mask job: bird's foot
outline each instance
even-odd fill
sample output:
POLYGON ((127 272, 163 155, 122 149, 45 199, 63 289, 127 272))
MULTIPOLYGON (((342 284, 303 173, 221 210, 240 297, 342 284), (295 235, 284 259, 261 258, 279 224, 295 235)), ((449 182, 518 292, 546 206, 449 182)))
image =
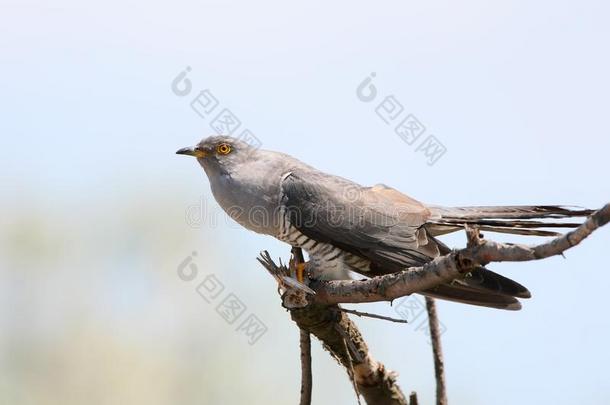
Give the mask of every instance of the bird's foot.
POLYGON ((295 265, 296 273, 296 278, 298 282, 304 284, 305 275, 307 264, 305 263, 298 263, 295 265))
POLYGON ((308 283, 307 270, 308 264, 299 260, 293 256, 289 262, 288 277, 283 277, 283 284, 287 287, 304 293, 312 295, 316 293, 308 287, 308 283))

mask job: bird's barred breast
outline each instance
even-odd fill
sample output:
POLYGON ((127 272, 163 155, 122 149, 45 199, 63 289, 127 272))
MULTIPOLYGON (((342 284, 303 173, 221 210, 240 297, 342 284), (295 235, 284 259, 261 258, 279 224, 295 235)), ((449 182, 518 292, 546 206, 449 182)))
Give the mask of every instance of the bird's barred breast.
POLYGON ((280 232, 277 238, 282 241, 296 247, 300 247, 306 251, 314 263, 318 263, 326 269, 333 270, 351 270, 359 272, 366 272, 370 271, 370 261, 361 257, 354 255, 328 243, 319 242, 305 235, 290 223, 289 219, 284 215, 281 223, 280 232))

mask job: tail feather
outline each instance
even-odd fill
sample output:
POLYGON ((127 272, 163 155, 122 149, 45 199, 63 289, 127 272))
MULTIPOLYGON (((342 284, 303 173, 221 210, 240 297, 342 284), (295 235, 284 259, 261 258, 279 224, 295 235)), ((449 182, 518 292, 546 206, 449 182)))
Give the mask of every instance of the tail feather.
POLYGON ((575 228, 581 223, 554 221, 544 221, 532 219, 563 219, 588 216, 595 211, 578 207, 556 206, 475 206, 471 207, 430 207, 434 216, 427 222, 426 227, 433 236, 437 236, 457 231, 467 226, 477 226, 484 231, 524 235, 547 236, 556 236, 561 234, 553 231, 546 230, 543 228, 575 228))
POLYGON ((423 291, 422 294, 432 297, 467 304, 492 308, 508 310, 521 310, 521 303, 515 298, 510 296, 488 293, 484 291, 476 291, 459 288, 448 284, 443 284, 429 290, 423 291))
MULTIPOLYGON (((554 236, 559 233, 544 228, 573 228, 579 226, 579 223, 560 221, 564 219, 591 215, 594 211, 578 207, 550 206, 481 206, 477 207, 430 207, 432 215, 425 226, 429 234, 435 241, 442 255, 450 251, 448 247, 434 237, 459 230, 469 226, 477 226, 479 230, 523 235, 554 236)), ((471 272, 468 277, 435 287, 421 293, 427 296, 474 305, 509 310, 519 310, 522 306, 517 298, 530 298, 531 294, 523 285, 500 275, 481 267, 471 272)))
POLYGON ((483 219, 487 218, 500 219, 523 219, 546 218, 566 218, 590 215, 594 211, 586 208, 571 206, 538 205, 540 206, 482 206, 460 207, 433 207, 435 212, 439 213, 445 218, 472 219, 483 219))
POLYGON ((482 231, 511 234, 520 235, 531 236, 535 236, 554 237, 562 234, 558 232, 536 229, 524 229, 508 227, 501 227, 497 226, 493 227, 489 226, 479 226, 479 229, 482 231))
POLYGON ((479 267, 471 272, 466 278, 458 280, 452 285, 458 284, 465 288, 478 289, 476 290, 483 289, 491 293, 521 298, 531 298, 531 293, 526 287, 515 281, 482 267, 479 267))
POLYGON ((531 294, 527 288, 520 284, 508 278, 481 267, 471 272, 467 278, 455 280, 452 283, 440 285, 432 289, 422 292, 422 294, 446 300, 480 306, 510 310, 518 310, 522 307, 517 298, 530 298, 531 294))

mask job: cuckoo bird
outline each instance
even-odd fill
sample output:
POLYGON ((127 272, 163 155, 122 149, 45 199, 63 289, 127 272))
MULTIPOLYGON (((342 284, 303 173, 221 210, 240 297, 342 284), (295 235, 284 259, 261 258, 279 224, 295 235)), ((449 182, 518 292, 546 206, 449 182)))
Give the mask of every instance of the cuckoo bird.
MULTIPOLYGON (((437 237, 472 226, 488 231, 524 235, 554 236, 558 234, 547 229, 575 227, 580 224, 562 222, 558 219, 589 215, 591 210, 560 206, 498 206, 444 207, 424 204, 386 185, 365 187, 344 178, 324 173, 286 154, 255 148, 240 140, 227 136, 211 136, 192 147, 180 149, 176 154, 195 156, 208 177, 214 197, 225 212, 245 228, 258 233, 269 235, 308 252, 311 277, 323 279, 345 278, 351 271, 369 277, 401 271, 414 266, 420 266, 451 251, 437 237)), ((530 298, 530 292, 523 285, 480 266, 464 278, 420 292, 425 295, 452 301, 501 309, 516 310, 521 308, 518 298, 530 298)), ((300 267, 298 277, 301 282, 304 269, 300 267)))

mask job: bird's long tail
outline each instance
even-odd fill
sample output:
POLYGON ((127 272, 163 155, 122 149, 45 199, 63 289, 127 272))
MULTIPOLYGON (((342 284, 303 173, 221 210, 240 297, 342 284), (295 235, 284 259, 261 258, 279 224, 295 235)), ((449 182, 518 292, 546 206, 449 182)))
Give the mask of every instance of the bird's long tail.
MULTIPOLYGON (((524 235, 555 236, 560 234, 551 229, 578 227, 581 223, 574 221, 567 222, 569 218, 590 216, 594 211, 578 207, 552 206, 482 206, 478 207, 432 207, 433 218, 425 226, 432 237, 460 230, 468 226, 474 226, 483 231, 524 235)), ((521 308, 518 298, 528 298, 532 296, 525 286, 480 266, 470 273, 468 277, 435 287, 422 293, 429 296, 474 305, 511 310, 517 310, 521 308)), ((451 250, 435 238, 441 254, 446 254, 451 250)))
POLYGON ((517 282, 482 267, 479 267, 472 271, 466 278, 454 280, 453 282, 439 285, 433 288, 422 292, 422 294, 436 298, 473 305, 509 310, 517 310, 521 309, 521 304, 517 298, 530 298, 531 294, 527 288, 517 282))
POLYGON ((548 228, 575 228, 581 224, 576 222, 567 222, 565 219, 588 216, 594 211, 578 207, 558 206, 484 206, 462 207, 430 207, 433 216, 425 226, 432 236, 437 236, 457 231, 467 226, 475 226, 484 231, 524 235, 549 236, 556 236, 560 234, 548 228))

